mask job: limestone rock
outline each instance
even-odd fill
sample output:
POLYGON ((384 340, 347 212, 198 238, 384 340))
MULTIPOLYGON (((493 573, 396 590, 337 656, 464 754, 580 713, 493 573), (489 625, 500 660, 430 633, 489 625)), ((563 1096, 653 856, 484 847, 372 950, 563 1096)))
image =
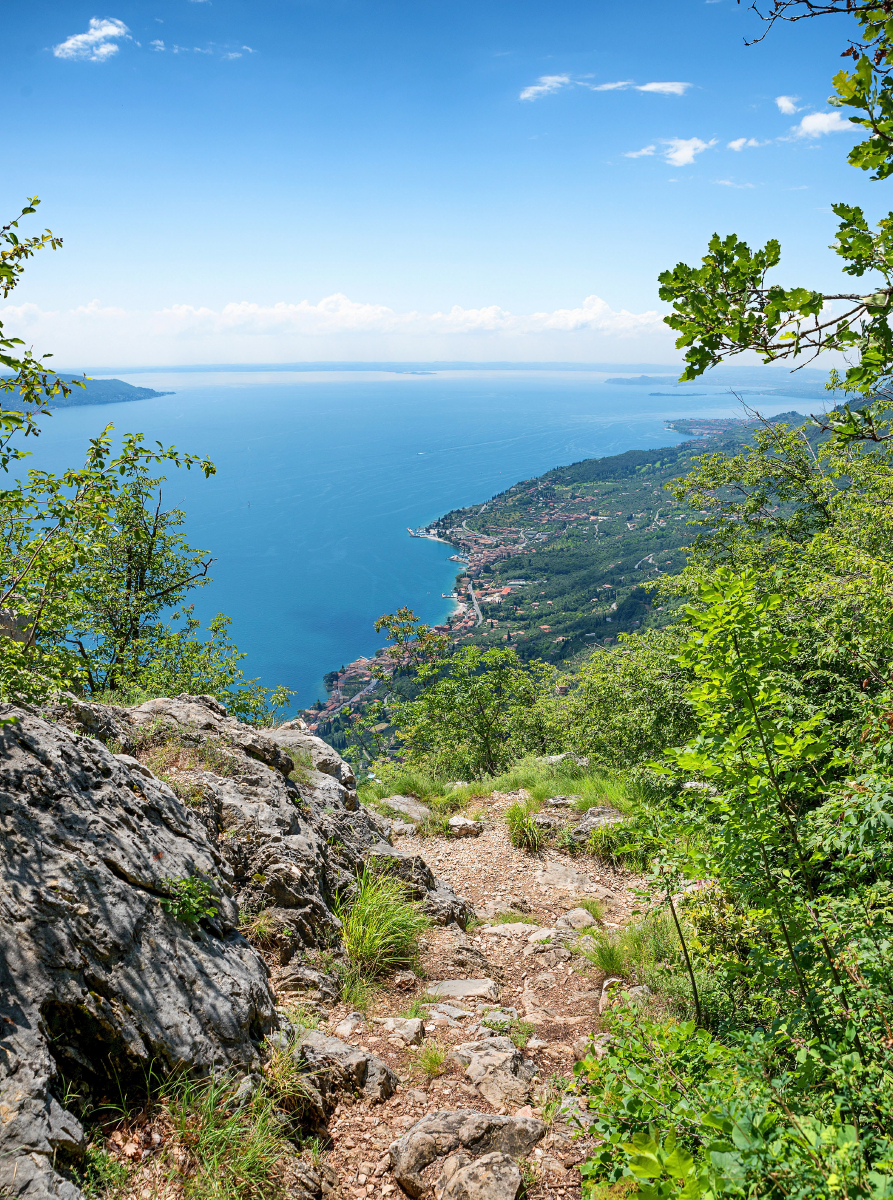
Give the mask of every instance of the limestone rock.
POLYGON ((358 1012, 353 1012, 344 1017, 335 1028, 334 1032, 336 1037, 343 1039, 350 1037, 358 1030, 366 1032, 366 1020, 363 1014, 358 1012))
POLYGON ((523 1191, 523 1181, 520 1169, 511 1158, 501 1153, 491 1153, 458 1168, 447 1181, 440 1194, 440 1200, 518 1200, 523 1191))
POLYGON ((536 1072, 535 1064, 525 1059, 508 1037, 490 1037, 481 1041, 461 1044, 454 1049, 452 1057, 465 1066, 465 1075, 469 1081, 494 1108, 520 1107, 528 1102, 530 1081, 536 1072))
POLYGON ((309 758, 315 770, 333 777, 346 788, 355 790, 356 782, 352 767, 330 746, 320 738, 298 727, 294 721, 281 726, 265 728, 258 731, 264 736, 286 749, 290 749, 309 758))
POLYGON ((572 909, 556 922, 556 926, 566 926, 576 930, 588 928, 597 924, 596 920, 586 909, 580 908, 572 909))
POLYGON ((434 981, 429 984, 427 990, 428 994, 436 999, 449 1000, 478 999, 493 1000, 497 998, 497 988, 495 983, 491 978, 457 980, 434 981))
POLYGON ((499 1154, 517 1158, 527 1155, 541 1139, 545 1131, 543 1123, 534 1119, 485 1114, 470 1109, 458 1110, 442 1110, 427 1114, 389 1147, 394 1178, 406 1192, 416 1200, 424 1195, 427 1188, 421 1173, 435 1160, 461 1148, 473 1155, 499 1154))
MULTIPOLYGON (((81 1194, 53 1170, 53 1160, 76 1159, 84 1144, 80 1124, 61 1108, 57 1064, 87 1098, 108 1093, 152 1062, 157 1073, 187 1062, 195 1073, 227 1067, 246 1074, 259 1064, 259 1046, 278 1021, 264 963, 238 932, 238 904, 268 911, 281 934, 282 988, 315 1005, 337 999, 337 980, 306 956, 336 940, 341 926, 331 906, 335 894, 349 897, 368 858, 381 855, 435 917, 445 923, 464 920, 470 909, 415 856, 402 854, 385 841, 378 821, 358 803, 351 772, 325 743, 301 741, 314 766, 297 770, 285 744, 232 718, 213 697, 186 695, 155 699, 129 710, 62 697, 45 718, 6 706, 0 712, 16 723, 0 727, 0 947, 0 1113, 0 1191, 34 1200, 52 1197, 76 1200, 81 1194), (191 925, 161 908, 171 879, 206 882, 216 914, 191 925), (170 770, 179 795, 142 760, 174 738, 198 765, 170 770)), ((392 1094, 397 1081, 385 1063, 367 1055, 360 1090, 375 1099, 392 1094)))
POLYGON ((421 1019, 415 1018, 388 1017, 376 1021, 384 1031, 396 1034, 410 1045, 420 1045, 424 1035, 424 1023, 421 1019))
POLYGON ((581 821, 574 828, 571 835, 576 842, 581 843, 587 841, 591 833, 595 830, 610 825, 620 823, 625 820, 624 815, 614 808, 603 806, 597 806, 587 810, 581 821))
POLYGON ((484 827, 483 822, 471 820, 460 815, 452 816, 448 821, 448 826, 454 837, 476 837, 483 833, 484 827))
POLYGON ((385 1062, 369 1052, 349 1045, 337 1038, 326 1035, 315 1030, 302 1030, 293 1044, 293 1049, 307 1068, 317 1088, 321 1079, 338 1089, 345 1088, 353 1092, 361 1092, 370 1102, 380 1102, 389 1098, 396 1092, 400 1080, 385 1062))
POLYGON ((505 922, 495 925, 486 925, 480 929, 480 933, 505 938, 523 938, 539 932, 538 926, 522 922, 505 922))
POLYGON ((387 807, 403 814, 415 823, 419 823, 431 816, 431 809, 410 797, 396 795, 385 798, 382 802, 387 807))
POLYGON ((81 1194, 52 1170, 54 1155, 76 1157, 84 1144, 80 1124, 59 1104, 58 1069, 80 1080, 83 1095, 97 1095, 152 1062, 158 1071, 187 1062, 198 1072, 226 1066, 246 1071, 259 1062, 257 1042, 277 1024, 265 964, 237 932, 238 912, 228 881, 232 875, 199 816, 185 807, 166 784, 120 760, 101 743, 6 705, 0 712, 15 723, 0 727, 0 911, 0 1018, 3 1022, 3 1052, 0 1063, 0 1187, 14 1196, 75 1198, 81 1194), (166 878, 196 878, 208 883, 217 913, 192 925, 167 913, 159 902, 167 893, 166 878))
POLYGON ((131 722, 138 727, 148 726, 156 722, 176 725, 182 728, 220 737, 231 742, 248 755, 288 775, 294 768, 294 761, 273 742, 259 731, 228 716, 226 707, 210 696, 182 694, 173 699, 165 698, 152 699, 128 711, 131 722))

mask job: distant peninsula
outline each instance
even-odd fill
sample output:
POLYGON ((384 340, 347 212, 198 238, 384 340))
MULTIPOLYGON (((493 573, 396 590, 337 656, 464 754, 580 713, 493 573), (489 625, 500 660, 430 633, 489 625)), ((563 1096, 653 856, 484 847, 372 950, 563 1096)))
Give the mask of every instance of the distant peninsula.
MULTIPOLYGON (((57 371, 59 378, 66 383, 79 380, 85 383, 83 387, 73 386, 68 396, 60 393, 53 397, 49 408, 64 408, 88 405, 99 405, 144 400, 175 394, 171 392, 162 392, 143 387, 137 387, 117 379, 88 379, 69 371, 57 371)), ((9 400, 4 399, 3 405, 13 408, 19 407, 15 399, 9 400)))

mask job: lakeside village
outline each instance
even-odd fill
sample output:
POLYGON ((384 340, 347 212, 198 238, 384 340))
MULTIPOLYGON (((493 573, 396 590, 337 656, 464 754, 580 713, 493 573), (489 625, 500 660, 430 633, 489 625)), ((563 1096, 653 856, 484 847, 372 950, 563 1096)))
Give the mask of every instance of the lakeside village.
MULTIPOLYGON (((468 636, 475 627, 486 623, 496 629, 497 621, 485 614, 493 605, 501 604, 508 595, 529 585, 528 580, 512 580, 505 586, 476 585, 476 581, 485 569, 512 555, 530 552, 531 547, 522 530, 504 529, 505 539, 477 533, 464 527, 447 530, 436 523, 429 528, 407 529, 409 536, 445 542, 458 546, 459 552, 449 557, 464 568, 457 577, 454 592, 441 595, 454 601, 454 608, 446 623, 434 625, 435 632, 451 635, 456 642, 468 636)), ((324 680, 329 696, 325 705, 320 702, 300 714, 311 732, 316 732, 346 706, 353 708, 375 690, 376 682, 371 673, 373 659, 361 656, 338 671, 327 673, 324 680)), ((374 658, 375 665, 389 671, 397 664, 385 649, 379 649, 374 658)), ((536 533, 535 540, 546 540, 549 534, 536 533)), ((503 635, 502 640, 511 640, 511 633, 503 635)), ((549 633, 550 627, 544 624, 540 629, 549 633)), ((481 514, 487 508, 486 504, 480 508, 481 514)))

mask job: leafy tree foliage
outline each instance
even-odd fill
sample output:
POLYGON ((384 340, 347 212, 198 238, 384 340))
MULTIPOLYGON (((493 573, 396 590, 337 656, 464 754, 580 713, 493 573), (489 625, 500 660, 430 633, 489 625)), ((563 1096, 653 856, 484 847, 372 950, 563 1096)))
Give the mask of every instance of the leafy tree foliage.
MULTIPOLYGON (((861 208, 840 202, 832 206, 840 222, 832 248, 844 261, 843 272, 854 277, 874 276, 876 284, 863 292, 827 293, 813 287, 786 287, 767 281, 767 274, 781 263, 779 242, 771 238, 763 248, 753 249, 733 233, 723 238, 714 233, 699 267, 680 264, 659 276, 661 298, 672 303, 674 311, 665 321, 680 334, 675 345, 686 350, 686 368, 681 379, 694 379, 711 366, 746 349, 758 352, 765 362, 816 354, 831 348, 855 356, 840 382, 848 390, 869 396, 893 369, 893 334, 889 322, 893 301, 893 240, 893 212, 871 227, 861 208), (843 311, 826 311, 825 306, 843 302, 843 311)), ((843 52, 855 61, 854 71, 841 70, 834 78, 833 105, 851 110, 850 121, 870 135, 850 152, 849 163, 861 169, 874 171, 873 179, 886 179, 893 169, 893 21, 887 0, 829 0, 776 0, 764 18, 769 22, 842 13, 856 19, 857 35, 843 52)))
MULTIPOLYGON (((243 657, 227 637, 228 618, 217 615, 204 642, 195 636, 198 624, 187 607, 165 623, 163 614, 182 603, 189 590, 206 582, 210 560, 188 545, 179 532, 184 516, 179 510, 164 511, 155 490, 164 478, 152 473, 159 465, 200 469, 207 478, 217 470, 209 459, 157 443, 150 447, 141 433, 125 435, 118 450, 113 450, 111 425, 90 441, 83 466, 55 473, 26 468, 21 439, 38 435, 50 402, 74 386, 63 381, 20 340, 6 336, 0 324, 0 366, 10 373, 0 376, 0 465, 9 483, 0 490, 0 701, 36 702, 65 689, 144 696, 147 691, 194 691, 215 693, 246 720, 268 720, 289 694, 287 689, 265 689, 244 678, 238 664, 243 657)), ((24 240, 17 233, 20 218, 35 213, 38 202, 34 197, 16 219, 0 229, 0 292, 5 298, 21 279, 27 260, 42 248, 58 249, 63 243, 49 231, 24 240)))

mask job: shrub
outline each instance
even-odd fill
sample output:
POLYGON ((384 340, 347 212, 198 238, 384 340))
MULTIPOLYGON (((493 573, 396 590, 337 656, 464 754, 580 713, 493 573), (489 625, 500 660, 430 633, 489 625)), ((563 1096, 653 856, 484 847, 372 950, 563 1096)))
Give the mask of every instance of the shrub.
POLYGON ((166 878, 161 882, 168 894, 160 902, 163 909, 176 919, 188 924, 194 924, 203 919, 216 916, 218 910, 213 902, 214 894, 211 884, 196 877, 185 877, 180 879, 166 878))
POLYGON ((337 897, 334 908, 342 923, 342 938, 351 963, 371 977, 395 968, 409 966, 417 961, 419 937, 431 926, 431 920, 422 910, 419 904, 410 900, 407 887, 398 879, 382 871, 374 871, 367 866, 358 880, 356 893, 351 903, 337 897))

